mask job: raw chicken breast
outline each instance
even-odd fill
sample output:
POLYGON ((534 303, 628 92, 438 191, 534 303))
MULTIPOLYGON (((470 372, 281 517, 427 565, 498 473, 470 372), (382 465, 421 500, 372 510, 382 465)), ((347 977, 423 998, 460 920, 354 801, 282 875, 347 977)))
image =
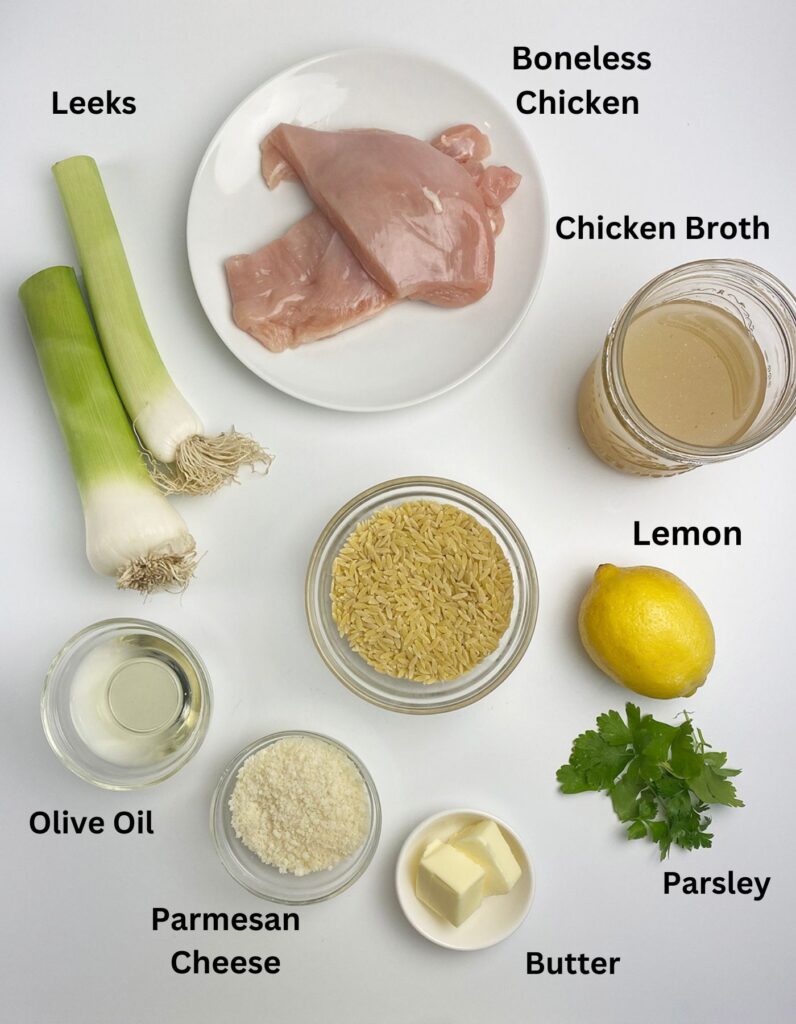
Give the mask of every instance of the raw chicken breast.
POLYGON ((491 165, 483 170, 477 178, 478 188, 487 207, 498 208, 513 194, 520 182, 521 176, 506 166, 491 165))
POLYGON ((482 161, 491 154, 491 146, 489 138, 472 124, 460 124, 447 129, 439 135, 432 141, 431 145, 455 160, 462 162, 473 160, 482 161))
POLYGON ((483 173, 484 169, 484 164, 479 160, 472 158, 459 161, 461 164, 474 179, 478 181, 483 173))
POLYGON ((463 166, 431 145, 409 136, 380 130, 330 132, 283 124, 270 133, 265 146, 274 148, 296 172, 313 202, 328 218, 366 271, 394 298, 413 298, 444 306, 463 306, 479 300, 491 287, 494 262, 494 235, 487 210, 476 181, 463 166))
POLYGON ((496 238, 501 233, 505 224, 505 216, 501 207, 488 207, 488 213, 493 234, 496 238))
POLYGON ((460 163, 475 180, 484 201, 489 210, 489 215, 495 235, 499 234, 505 219, 502 213, 497 213, 498 208, 513 194, 521 180, 521 176, 506 166, 491 165, 485 168, 483 161, 491 152, 491 145, 488 137, 472 124, 461 124, 445 130, 432 141, 431 145, 460 163))
POLYGON ((274 189, 282 180, 297 181, 297 175, 278 150, 270 143, 270 135, 261 142, 261 169, 262 175, 269 189, 274 189))
POLYGON ((337 333, 376 314, 394 301, 365 271, 323 214, 316 210, 291 227, 286 234, 252 254, 230 257, 225 265, 233 305, 232 313, 235 323, 274 353, 337 333))
MULTIPOLYGON (((499 234, 505 221, 501 205, 517 186, 520 176, 506 167, 484 167, 482 160, 491 152, 488 138, 472 125, 458 125, 440 134, 432 146, 445 156, 422 165, 423 184, 418 187, 418 176, 409 182, 392 168, 379 190, 365 164, 334 158, 344 173, 331 197, 343 208, 355 207, 369 187, 372 193, 366 207, 375 217, 369 227, 358 223, 358 229, 377 237, 386 223, 392 244, 406 246, 421 259, 421 272, 404 278, 410 286, 407 296, 450 304, 462 304, 462 281, 473 280, 461 277, 451 287, 450 276, 460 269, 451 239, 462 236, 463 229, 455 226, 456 211, 467 209, 464 219, 482 246, 483 222, 479 202, 489 227, 489 241, 499 234), (388 186, 412 190, 411 204, 402 193, 392 204, 388 186), (454 219, 454 230, 440 242, 438 226, 454 219), (444 189, 432 175, 442 176, 444 189), (442 271, 441 283, 432 277, 442 271), (434 180, 439 192, 427 185, 434 180), (349 194, 338 200, 337 191, 349 194)), ((225 262, 235 323, 274 352, 333 335, 380 312, 399 298, 392 277, 389 290, 378 283, 362 266, 370 249, 354 238, 349 246, 324 213, 317 209, 278 238, 251 255, 234 256, 225 262)), ((377 136, 356 140, 363 158, 368 147, 384 160, 384 151, 402 140, 412 142, 412 168, 431 147, 410 138, 377 131, 328 133, 291 128, 291 136, 303 136, 294 147, 298 167, 300 151, 308 167, 319 157, 305 153, 307 137, 338 135, 345 146, 353 136, 377 136)), ((284 180, 299 180, 292 163, 277 145, 280 136, 275 129, 261 144, 261 171, 270 189, 284 180)), ((379 237, 369 245, 378 252, 379 237)), ((290 126, 279 126, 282 137, 290 126)))

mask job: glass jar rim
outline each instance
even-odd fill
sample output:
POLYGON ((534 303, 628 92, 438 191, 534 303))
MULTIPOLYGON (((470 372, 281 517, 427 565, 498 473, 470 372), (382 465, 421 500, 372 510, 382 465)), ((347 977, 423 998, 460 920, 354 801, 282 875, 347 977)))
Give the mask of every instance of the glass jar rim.
POLYGON ((724 461, 759 447, 780 432, 796 414, 796 297, 781 280, 760 266, 747 261, 732 259, 705 259, 680 264, 661 273, 643 285, 622 308, 610 327, 602 355, 601 370, 605 389, 611 403, 624 426, 642 445, 666 458, 696 464, 724 461), (757 298, 764 303, 774 319, 781 324, 786 317, 790 324, 783 324, 782 335, 789 358, 788 372, 790 396, 764 431, 751 430, 748 435, 729 445, 705 446, 691 444, 665 434, 646 418, 633 400, 624 377, 622 354, 626 333, 640 305, 661 285, 679 278, 686 280, 701 274, 726 279, 727 284, 736 286, 740 283, 754 290, 757 298))

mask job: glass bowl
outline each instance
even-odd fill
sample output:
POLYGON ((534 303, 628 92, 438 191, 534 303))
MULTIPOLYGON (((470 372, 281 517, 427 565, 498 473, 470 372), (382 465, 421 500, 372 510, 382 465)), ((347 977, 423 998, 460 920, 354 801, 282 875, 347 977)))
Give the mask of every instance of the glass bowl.
POLYGON ((68 640, 52 661, 45 680, 40 706, 43 727, 48 742, 61 761, 77 776, 99 787, 114 790, 131 790, 156 784, 174 775, 195 755, 206 735, 212 708, 212 688, 206 668, 196 651, 180 637, 161 626, 145 620, 116 618, 89 625, 68 640), (87 744, 76 724, 72 699, 84 660, 103 646, 114 641, 127 641, 146 650, 147 656, 157 658, 175 675, 185 694, 183 729, 178 745, 154 763, 143 766, 119 765, 105 759, 87 744))
POLYGON ((528 647, 535 627, 538 608, 538 583, 533 559, 523 536, 510 518, 486 496, 460 483, 434 477, 408 477, 381 483, 356 496, 334 515, 320 536, 311 555, 306 580, 305 603, 310 632, 316 647, 327 666, 347 688, 366 700, 383 708, 403 713, 424 714, 447 712, 472 704, 496 688, 516 667, 528 647), (341 636, 333 619, 331 606, 332 566, 340 550, 355 527, 381 509, 411 500, 429 500, 452 505, 471 515, 493 533, 507 558, 514 579, 514 602, 510 623, 496 650, 467 673, 454 680, 428 684, 388 676, 371 667, 341 636))
POLYGON ((381 831, 381 808, 374 781, 363 764, 351 750, 328 736, 312 732, 293 730, 273 734, 255 741, 237 754, 223 771, 213 797, 210 810, 210 828, 220 860, 233 879, 255 896, 277 903, 293 905, 305 905, 324 901, 342 893, 362 876, 375 854, 381 831), (333 868, 300 876, 280 872, 277 868, 265 864, 238 839, 232 826, 229 801, 235 786, 239 769, 248 757, 286 737, 308 737, 326 742, 345 753, 360 773, 366 791, 370 818, 367 836, 358 850, 333 868))

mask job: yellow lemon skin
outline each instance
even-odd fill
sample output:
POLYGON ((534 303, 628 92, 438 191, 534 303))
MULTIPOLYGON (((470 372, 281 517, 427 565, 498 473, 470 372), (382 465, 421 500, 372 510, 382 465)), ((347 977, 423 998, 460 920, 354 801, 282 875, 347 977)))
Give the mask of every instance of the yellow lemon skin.
POLYGON ((715 637, 710 617, 693 591, 675 575, 656 567, 642 566, 623 568, 604 563, 599 566, 579 609, 579 633, 586 651, 597 666, 612 679, 634 692, 648 697, 666 699, 691 696, 705 681, 714 661, 715 637))

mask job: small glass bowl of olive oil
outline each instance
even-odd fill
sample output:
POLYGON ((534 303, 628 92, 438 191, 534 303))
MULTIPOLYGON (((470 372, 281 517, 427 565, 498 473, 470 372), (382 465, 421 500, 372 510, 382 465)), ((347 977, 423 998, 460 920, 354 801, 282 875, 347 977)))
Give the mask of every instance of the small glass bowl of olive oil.
POLYGON ((212 705, 212 690, 208 674, 198 654, 184 640, 157 624, 137 619, 110 619, 88 626, 69 640, 54 659, 47 674, 41 700, 42 723, 48 742, 65 765, 78 776, 100 787, 117 790, 141 788, 161 782, 182 768, 199 748, 207 731, 212 705))

